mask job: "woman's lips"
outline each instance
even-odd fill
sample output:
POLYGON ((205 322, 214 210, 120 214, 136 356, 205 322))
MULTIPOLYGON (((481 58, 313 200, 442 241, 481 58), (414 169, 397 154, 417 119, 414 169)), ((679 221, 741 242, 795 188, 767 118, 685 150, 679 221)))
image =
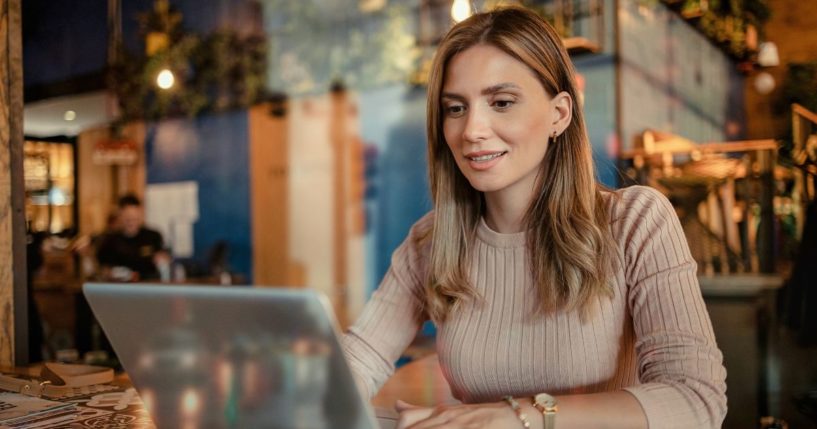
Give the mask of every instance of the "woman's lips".
POLYGON ((507 151, 481 151, 477 152, 473 152, 465 155, 469 165, 472 169, 482 171, 490 169, 500 162, 507 153, 507 151))

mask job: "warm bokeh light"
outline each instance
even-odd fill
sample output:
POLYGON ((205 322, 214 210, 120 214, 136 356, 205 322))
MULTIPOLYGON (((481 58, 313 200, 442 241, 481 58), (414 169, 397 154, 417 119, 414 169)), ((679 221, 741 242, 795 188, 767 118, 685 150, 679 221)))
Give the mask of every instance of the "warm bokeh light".
POLYGON ((67 121, 72 121, 76 119, 76 112, 72 110, 67 110, 64 114, 64 120, 67 121))
POLYGON ((155 395, 151 389, 146 388, 141 390, 139 395, 143 403, 146 411, 150 412, 155 409, 156 401, 155 395))
POLYGON ((175 78, 172 72, 167 69, 163 69, 158 75, 156 81, 158 86, 162 89, 169 89, 173 86, 175 82, 175 78))
POLYGON ((469 0, 455 0, 453 4, 451 9, 451 13, 452 19, 456 22, 460 22, 466 19, 471 16, 471 5, 469 0))
POLYGON ((776 85, 774 77, 769 73, 764 71, 760 73, 755 77, 754 82, 754 86, 757 92, 762 95, 767 95, 773 91, 776 85))
POLYGON ((200 409, 200 405, 201 399, 199 394, 195 389, 190 388, 185 391, 182 397, 182 404, 184 415, 189 416, 196 416, 200 409))

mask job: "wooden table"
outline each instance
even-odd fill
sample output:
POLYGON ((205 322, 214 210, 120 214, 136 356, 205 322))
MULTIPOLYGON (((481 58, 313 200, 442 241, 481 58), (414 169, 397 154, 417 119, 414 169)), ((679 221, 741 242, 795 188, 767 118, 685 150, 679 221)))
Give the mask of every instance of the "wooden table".
MULTIPOLYGON (((128 428, 151 429, 155 428, 141 402, 132 387, 129 379, 126 374, 118 374, 112 384, 120 386, 119 390, 70 401, 77 404, 80 415, 80 421, 58 426, 58 429, 118 428, 128 428)), ((441 371, 436 353, 411 363, 399 369, 372 401, 374 407, 384 410, 392 410, 397 399, 419 405, 434 405, 441 402, 453 401, 448 385, 441 371)), ((23 368, 3 369, 4 373, 15 373, 23 377, 34 378, 39 374, 39 364, 23 368)))
POLYGON ((396 372, 373 399, 372 403, 375 407, 388 408, 393 408, 397 399, 417 405, 431 406, 444 402, 450 402, 455 401, 451 393, 449 386, 442 373, 437 355, 433 354, 410 363, 400 368, 396 372))

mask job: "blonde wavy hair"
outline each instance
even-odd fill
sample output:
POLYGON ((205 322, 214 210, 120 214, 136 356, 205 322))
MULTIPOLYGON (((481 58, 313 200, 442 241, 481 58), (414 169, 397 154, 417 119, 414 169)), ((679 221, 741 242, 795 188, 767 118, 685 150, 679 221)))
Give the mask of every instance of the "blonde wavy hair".
POLYGON ((473 242, 484 205, 482 193, 474 189, 460 171, 444 138, 441 93, 447 65, 453 56, 475 45, 488 44, 498 48, 529 67, 551 97, 565 91, 572 99, 572 119, 568 127, 548 149, 537 174, 537 186, 524 218, 531 275, 541 302, 538 308, 545 313, 561 310, 580 309, 585 316, 592 300, 599 296, 612 296, 612 289, 608 282, 612 270, 615 246, 611 236, 607 206, 602 198, 603 187, 596 181, 590 145, 577 95, 573 66, 556 31, 534 12, 518 7, 510 7, 474 15, 453 27, 439 44, 429 77, 427 112, 427 127, 430 185, 435 208, 433 225, 427 236, 430 241, 430 258, 426 289, 426 311, 435 322, 443 321, 463 301, 480 298, 468 279, 473 242))

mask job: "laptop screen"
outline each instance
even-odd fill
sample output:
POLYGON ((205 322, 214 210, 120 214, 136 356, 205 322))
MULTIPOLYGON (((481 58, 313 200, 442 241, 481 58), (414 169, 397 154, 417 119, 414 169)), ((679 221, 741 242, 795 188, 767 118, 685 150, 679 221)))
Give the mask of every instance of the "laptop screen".
POLYGON ((313 291, 301 289, 127 284, 85 284, 84 292, 97 318, 157 426, 172 428, 197 427, 338 428, 363 429, 376 427, 367 403, 361 398, 339 345, 333 316, 325 298, 313 291))

